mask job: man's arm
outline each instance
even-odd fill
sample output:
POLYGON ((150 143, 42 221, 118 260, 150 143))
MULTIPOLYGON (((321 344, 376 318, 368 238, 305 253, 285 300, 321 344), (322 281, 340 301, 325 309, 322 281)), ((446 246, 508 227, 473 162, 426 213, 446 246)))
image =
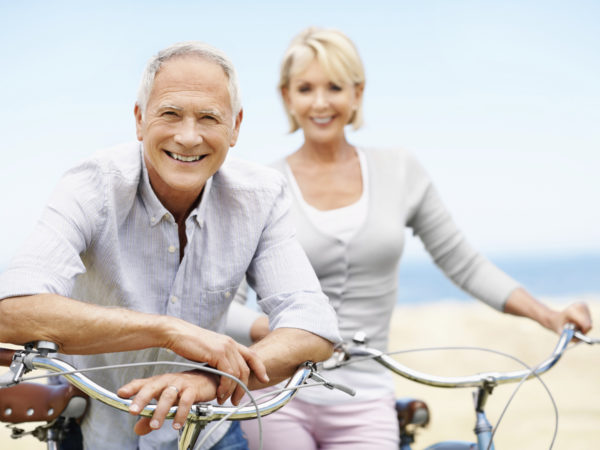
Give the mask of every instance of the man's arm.
MULTIPOLYGON (((139 434, 146 434, 161 427, 171 406, 178 404, 178 412, 173 421, 173 427, 178 430, 183 426, 188 412, 193 403, 210 400, 216 381, 213 375, 201 373, 192 374, 188 372, 159 375, 151 378, 134 380, 120 388, 118 393, 121 397, 128 398, 134 396, 130 410, 131 414, 137 414, 154 398, 159 400, 152 418, 142 418, 136 423, 135 432, 139 434)), ((300 364, 306 361, 319 361, 327 359, 332 354, 333 344, 328 340, 307 331, 291 328, 278 328, 251 347, 265 364, 270 379, 269 383, 259 380, 253 372, 248 383, 249 389, 257 389, 277 383, 291 376, 300 364)), ((245 392, 241 387, 232 395, 232 402, 237 405, 245 392)))
POLYGON ((257 389, 277 383, 290 377, 300 364, 306 361, 323 361, 330 357, 333 351, 333 345, 330 341, 308 331, 294 328, 277 328, 251 347, 265 364, 270 380, 267 385, 251 373, 249 381, 249 389, 257 389))
MULTIPOLYGON (((153 347, 167 348, 190 360, 203 362, 235 376, 247 383, 251 371, 260 380, 268 382, 265 367, 256 353, 227 336, 207 330, 175 317, 144 313, 121 308, 108 308, 90 304, 52 294, 41 294, 30 296, 7 298, 0 301, 0 342, 19 344, 39 340, 55 342, 64 354, 89 354, 135 350, 153 347)), ((222 376, 217 393, 221 402, 228 398, 237 388, 234 382, 222 376)))

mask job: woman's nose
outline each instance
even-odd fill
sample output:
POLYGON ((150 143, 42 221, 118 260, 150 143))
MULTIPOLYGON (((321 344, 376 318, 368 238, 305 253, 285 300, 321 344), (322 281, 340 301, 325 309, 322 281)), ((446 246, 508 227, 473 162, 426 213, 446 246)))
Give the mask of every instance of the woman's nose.
POLYGON ((317 90, 315 94, 315 96, 313 104, 315 108, 324 108, 328 106, 329 104, 329 100, 327 94, 327 93, 322 90, 317 90))

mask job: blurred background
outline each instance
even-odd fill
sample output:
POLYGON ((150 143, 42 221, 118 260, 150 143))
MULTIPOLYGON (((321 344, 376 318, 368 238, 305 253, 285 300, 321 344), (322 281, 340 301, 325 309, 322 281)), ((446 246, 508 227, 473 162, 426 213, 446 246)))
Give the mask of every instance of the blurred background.
MULTIPOLYGON (((600 27, 600 3, 593 1, 373 1, 307 1, 300 2, 258 1, 201 2, 197 1, 3 2, 0 8, 0 40, 3 58, 0 80, 0 119, 3 161, 0 165, 0 204, 4 210, 0 243, 0 271, 27 236, 59 177, 68 167, 100 148, 135 139, 133 110, 140 74, 149 56, 177 40, 203 40, 223 49, 238 66, 245 113, 240 139, 231 155, 266 164, 296 149, 302 136, 287 134, 287 124, 276 88, 280 59, 292 36, 308 25, 339 28, 355 41, 366 65, 365 126, 357 132, 348 131, 350 142, 362 146, 405 147, 414 152, 433 178, 453 216, 473 244, 537 295, 557 297, 600 294, 600 176, 600 27)), ((465 297, 437 272, 415 238, 408 243, 401 271, 400 303, 465 297)))
MULTIPOLYGON (((42 1, 0 2, 0 128, 1 132, 0 201, 3 217, 0 238, 0 270, 4 269, 20 244, 24 243, 59 177, 66 169, 100 148, 135 139, 133 112, 139 78, 146 61, 154 52, 179 40, 203 40, 223 49, 238 67, 245 112, 240 138, 231 155, 266 164, 295 150, 302 136, 286 134, 287 124, 276 88, 280 59, 292 36, 309 25, 339 28, 354 40, 366 65, 365 126, 357 132, 347 131, 351 143, 366 147, 405 147, 414 152, 433 178, 453 216, 473 244, 535 294, 556 304, 577 299, 589 301, 596 323, 600 318, 600 81, 600 1, 514 0, 357 1, 353 0, 253 1, 42 1)), ((392 321, 391 349, 450 343, 498 348, 532 363, 547 355, 555 340, 534 324, 500 315, 482 305, 470 301, 437 271, 416 239, 409 239, 400 273, 399 305, 392 321)), ((562 413, 557 448, 597 449, 598 435, 598 352, 580 346, 553 370, 549 381, 562 413)), ((398 378, 398 393, 420 396, 429 402, 434 423, 418 442, 423 446, 442 438, 473 439, 470 393, 427 391, 398 378)), ((528 382, 498 437, 506 448, 548 448, 554 424, 548 397, 532 397, 528 382)), ((480 371, 481 355, 463 360, 453 354, 446 360, 425 356, 423 370, 480 371)), ((44 448, 32 439, 10 441, 7 429, 0 434, 0 448, 44 448)), ((491 421, 498 419, 494 408, 504 407, 505 396, 490 403, 491 421)))

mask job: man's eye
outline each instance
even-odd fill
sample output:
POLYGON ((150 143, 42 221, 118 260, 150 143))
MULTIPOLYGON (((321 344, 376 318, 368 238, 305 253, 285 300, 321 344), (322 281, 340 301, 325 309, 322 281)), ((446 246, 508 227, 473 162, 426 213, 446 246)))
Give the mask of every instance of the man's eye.
POLYGON ((174 111, 164 111, 161 115, 164 117, 176 117, 179 115, 174 111))
POLYGON ((215 121, 217 120, 216 117, 215 117, 211 115, 204 115, 199 118, 203 121, 215 121))

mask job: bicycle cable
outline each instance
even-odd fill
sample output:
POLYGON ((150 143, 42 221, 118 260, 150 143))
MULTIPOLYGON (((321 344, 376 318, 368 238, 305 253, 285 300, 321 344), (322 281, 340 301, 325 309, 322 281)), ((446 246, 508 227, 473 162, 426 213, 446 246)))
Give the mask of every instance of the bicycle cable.
MULTIPOLYGON (((292 387, 286 387, 274 390, 254 398, 255 400, 260 401, 265 398, 277 395, 283 392, 307 388, 315 386, 325 386, 326 382, 312 382, 308 384, 292 387)), ((239 405, 234 410, 223 417, 218 421, 214 427, 207 431, 202 438, 196 445, 197 448, 202 448, 202 446, 213 432, 215 431, 218 425, 227 420, 230 416, 234 414, 244 407, 248 406, 252 403, 250 401, 239 405)), ((259 434, 258 438, 259 444, 258 450, 262 450, 263 446, 263 440, 262 429, 259 427, 259 434)))
MULTIPOLYGON (((67 371, 53 372, 42 375, 23 377, 20 381, 26 381, 72 374, 91 372, 95 372, 113 369, 126 368, 145 366, 174 366, 191 368, 226 377, 234 381, 244 389, 250 400, 244 406, 253 405, 255 409, 257 422, 260 436, 262 437, 262 424, 260 412, 258 404, 245 383, 234 376, 208 366, 204 363, 183 362, 169 361, 156 361, 152 362, 127 363, 103 366, 67 371)), ((222 421, 220 420, 212 427, 212 431, 217 428, 222 421)), ((228 414, 227 417, 239 410, 239 407, 232 412, 228 414)), ((208 434, 212 434, 211 430, 207 430, 208 434)), ((290 387, 288 390, 295 389, 290 387)))
POLYGON ((507 401, 493 429, 489 445, 486 450, 490 449, 493 442, 493 438, 503 418, 508 407, 522 384, 532 375, 539 381, 544 388, 552 404, 554 411, 554 426, 553 435, 549 449, 552 449, 555 442, 558 430, 559 418, 558 409, 554 397, 546 384, 535 371, 541 366, 531 367, 525 362, 514 356, 504 352, 492 349, 482 347, 466 346, 448 346, 444 347, 434 347, 420 348, 387 352, 383 352, 379 355, 371 355, 358 357, 337 363, 339 367, 350 364, 374 359, 382 355, 388 356, 401 354, 431 351, 463 350, 472 351, 480 351, 492 353, 505 357, 514 361, 521 365, 530 372, 520 380, 507 401))
MULTIPOLYGON (((517 392, 532 373, 539 380, 546 391, 547 392, 555 412, 555 426, 553 436, 549 448, 551 450, 554 446, 556 440, 559 423, 559 417, 558 408, 554 399, 549 389, 539 376, 535 373, 541 366, 541 364, 533 368, 529 368, 530 372, 523 377, 522 378, 514 389, 513 392, 507 401, 497 421, 497 424, 492 433, 490 445, 487 450, 489 450, 497 429, 507 410, 514 397, 515 397, 517 392)), ((572 346, 565 348, 564 352, 568 351, 576 347, 582 342, 586 342, 587 344, 600 343, 600 340, 591 338, 594 341, 590 342, 582 341, 578 342, 574 342, 572 346)))
POLYGON ((185 367, 192 368, 220 375, 224 375, 239 384, 245 391, 249 399, 248 401, 238 406, 219 420, 209 429, 207 429, 202 438, 194 447, 200 448, 213 433, 230 417, 241 409, 248 406, 253 405, 256 411, 256 415, 259 437, 259 450, 263 449, 263 438, 262 421, 260 412, 257 402, 265 398, 276 395, 283 392, 316 386, 326 385, 326 382, 312 382, 309 384, 292 387, 286 387, 271 391, 258 397, 254 397, 246 385, 234 376, 208 366, 204 363, 190 363, 170 361, 158 361, 154 362, 148 362, 130 363, 111 365, 68 371, 54 372, 41 375, 23 377, 21 381, 27 381, 44 378, 88 372, 94 372, 112 369, 145 366, 160 366, 160 365, 185 367))

